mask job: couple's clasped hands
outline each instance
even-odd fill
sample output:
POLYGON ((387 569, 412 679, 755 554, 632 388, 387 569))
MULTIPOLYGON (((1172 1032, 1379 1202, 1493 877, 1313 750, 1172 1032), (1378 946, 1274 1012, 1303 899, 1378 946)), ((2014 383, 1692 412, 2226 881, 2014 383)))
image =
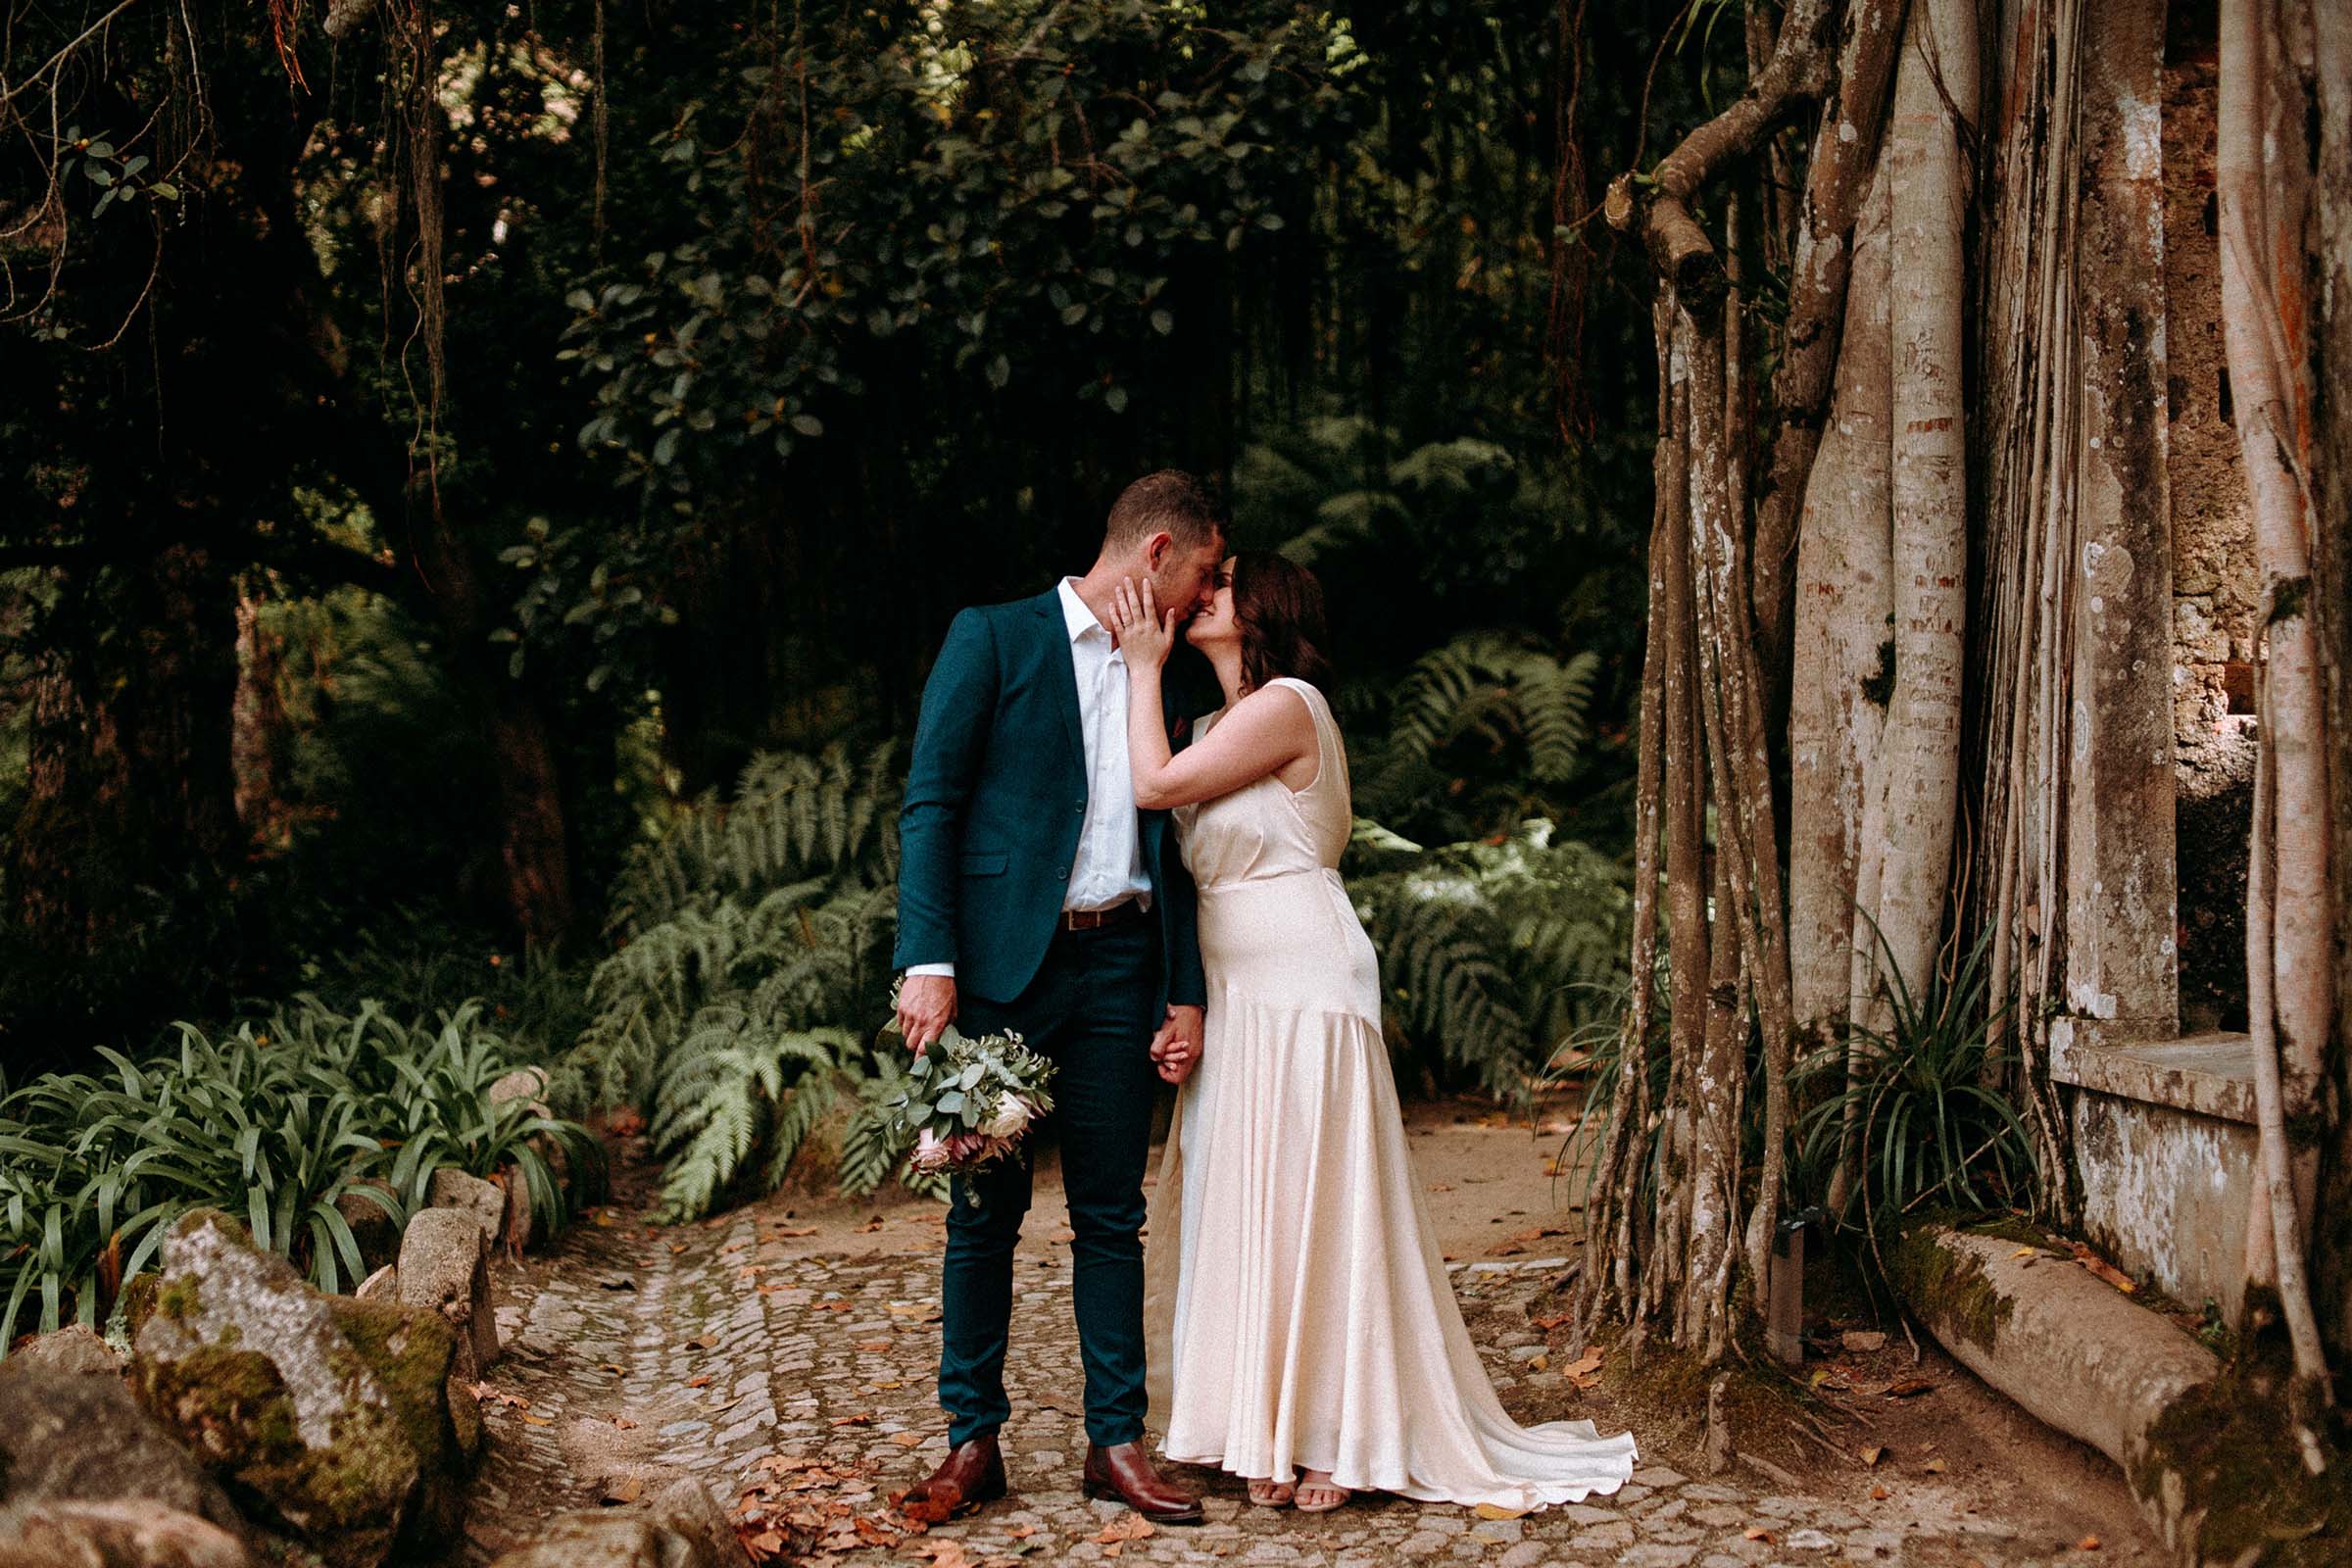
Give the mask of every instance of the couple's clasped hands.
MULTIPOLYGON (((897 1018, 912 1054, 918 1055, 942 1035, 956 1013, 956 980, 945 975, 908 976, 902 989, 897 1018)), ((1200 1060, 1204 1011, 1198 1005, 1169 1005, 1164 1020, 1150 1042, 1149 1053, 1157 1074, 1170 1085, 1183 1084, 1200 1060)))

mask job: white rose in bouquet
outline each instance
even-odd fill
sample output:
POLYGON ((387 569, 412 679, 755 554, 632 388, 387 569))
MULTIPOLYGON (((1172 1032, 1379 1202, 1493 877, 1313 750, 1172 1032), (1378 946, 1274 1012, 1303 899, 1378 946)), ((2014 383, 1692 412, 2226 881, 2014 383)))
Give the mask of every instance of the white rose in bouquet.
POLYGON ((916 1145, 908 1162, 915 1171, 936 1171, 946 1169, 953 1159, 947 1144, 928 1128, 924 1128, 917 1135, 916 1145))
POLYGON ((1008 1140, 1020 1137, 1033 1118, 1033 1107, 1020 1096, 1007 1093, 1001 1098, 996 1114, 979 1130, 991 1139, 1008 1140))

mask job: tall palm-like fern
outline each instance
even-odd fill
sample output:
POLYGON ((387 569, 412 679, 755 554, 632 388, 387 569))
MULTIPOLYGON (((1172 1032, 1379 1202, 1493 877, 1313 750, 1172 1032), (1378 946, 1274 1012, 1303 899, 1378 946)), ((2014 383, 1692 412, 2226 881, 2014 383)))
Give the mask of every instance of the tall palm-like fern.
POLYGON ((1580 842, 1552 842, 1551 822, 1538 818, 1500 841, 1473 841, 1423 851, 1367 822, 1358 825, 1355 873, 1348 885, 1380 956, 1393 1042, 1409 1069, 1445 1084, 1469 1079, 1505 1098, 1521 1099, 1559 1048, 1608 1011, 1621 989, 1631 900, 1621 865, 1580 842))
POLYGON ((1600 660, 1589 651, 1562 659, 1525 639, 1492 630, 1465 633, 1419 659, 1389 704, 1388 734, 1367 760, 1358 798, 1367 810, 1388 811, 1458 787, 1453 773, 1439 764, 1442 756, 1462 742, 1472 743, 1486 753, 1516 758, 1525 778, 1539 788, 1562 784, 1576 775, 1591 736, 1589 712, 1600 660))
POLYGON ((619 946, 590 978, 593 1017, 557 1071, 553 1092, 564 1104, 643 1104, 656 1151, 669 1159, 661 1205, 667 1218, 697 1216, 754 1176, 770 1189, 781 1181, 812 1129, 843 1101, 843 1080, 863 1081, 876 1070, 860 1031, 887 1011, 889 952, 895 935, 896 771, 892 747, 856 760, 838 744, 819 757, 764 753, 746 766, 732 802, 706 796, 659 840, 634 849, 618 880, 609 931, 619 946))

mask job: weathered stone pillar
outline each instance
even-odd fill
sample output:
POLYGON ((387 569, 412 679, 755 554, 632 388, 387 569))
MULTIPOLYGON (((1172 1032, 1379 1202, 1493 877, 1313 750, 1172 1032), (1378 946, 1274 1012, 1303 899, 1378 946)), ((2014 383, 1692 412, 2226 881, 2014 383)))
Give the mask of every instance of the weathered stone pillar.
POLYGON ((2168 1037, 2177 1031, 2171 524, 2169 500, 2161 126, 2165 8, 2161 0, 2120 0, 2083 11, 2081 187, 2076 257, 2080 389, 2072 434, 2078 509, 2071 596, 2077 620, 2068 745, 2073 773, 2067 819, 2065 996, 2068 1009, 2116 1039, 2168 1037))

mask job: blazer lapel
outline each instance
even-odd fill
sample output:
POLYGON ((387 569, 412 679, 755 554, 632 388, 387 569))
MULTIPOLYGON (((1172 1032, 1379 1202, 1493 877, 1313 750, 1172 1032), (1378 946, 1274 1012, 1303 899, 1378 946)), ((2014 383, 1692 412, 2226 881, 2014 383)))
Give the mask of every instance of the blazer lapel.
POLYGON ((1047 640, 1044 652, 1048 683, 1056 695, 1069 739, 1073 766, 1083 781, 1087 778, 1082 722, 1071 643, 1057 589, 1048 591, 1038 602, 1038 613, 1047 623, 1047 640))

